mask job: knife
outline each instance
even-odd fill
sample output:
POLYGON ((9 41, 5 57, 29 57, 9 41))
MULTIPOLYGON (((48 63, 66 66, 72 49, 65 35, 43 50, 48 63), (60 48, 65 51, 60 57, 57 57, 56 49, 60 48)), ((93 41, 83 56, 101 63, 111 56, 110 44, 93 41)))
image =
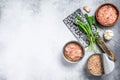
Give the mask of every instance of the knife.
POLYGON ((96 39, 96 41, 98 45, 101 49, 101 50, 107 54, 109 58, 110 59, 115 62, 116 61, 116 57, 114 53, 106 44, 101 37, 100 37, 96 39), (101 41, 100 43, 98 40, 98 39, 101 41))

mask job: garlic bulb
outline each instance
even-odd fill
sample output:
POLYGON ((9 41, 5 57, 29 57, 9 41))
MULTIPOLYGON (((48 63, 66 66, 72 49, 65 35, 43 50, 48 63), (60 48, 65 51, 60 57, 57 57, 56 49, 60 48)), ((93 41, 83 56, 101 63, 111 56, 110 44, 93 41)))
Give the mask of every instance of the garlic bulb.
POLYGON ((107 30, 104 32, 104 36, 105 40, 109 40, 113 38, 112 37, 114 36, 114 34, 112 30, 107 30))

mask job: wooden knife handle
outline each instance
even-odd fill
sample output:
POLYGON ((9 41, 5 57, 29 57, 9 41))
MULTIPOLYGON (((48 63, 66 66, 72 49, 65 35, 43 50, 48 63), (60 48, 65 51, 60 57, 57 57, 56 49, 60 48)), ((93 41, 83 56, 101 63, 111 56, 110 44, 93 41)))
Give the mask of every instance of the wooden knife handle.
POLYGON ((109 47, 108 49, 108 47, 105 43, 102 38, 98 38, 100 39, 100 42, 97 41, 97 42, 99 46, 108 56, 112 61, 116 61, 116 56, 115 55, 109 47))

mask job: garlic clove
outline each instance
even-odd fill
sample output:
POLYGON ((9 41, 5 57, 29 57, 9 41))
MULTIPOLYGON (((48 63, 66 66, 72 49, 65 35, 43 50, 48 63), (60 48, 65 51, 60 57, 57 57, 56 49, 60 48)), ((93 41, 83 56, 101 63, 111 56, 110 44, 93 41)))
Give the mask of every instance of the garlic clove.
POLYGON ((90 10, 89 6, 84 6, 83 9, 87 12, 88 12, 89 14, 90 10))

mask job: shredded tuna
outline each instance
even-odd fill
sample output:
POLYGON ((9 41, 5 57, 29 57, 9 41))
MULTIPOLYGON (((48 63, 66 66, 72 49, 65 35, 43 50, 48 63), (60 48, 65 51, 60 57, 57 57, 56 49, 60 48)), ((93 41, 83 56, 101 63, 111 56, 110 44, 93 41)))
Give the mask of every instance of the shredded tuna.
POLYGON ((81 59, 83 55, 82 47, 76 43, 70 43, 66 45, 65 50, 65 54, 64 52, 65 56, 68 56, 66 57, 72 60, 70 61, 76 61, 81 59))
POLYGON ((109 5, 105 5, 99 9, 97 14, 97 18, 100 24, 101 23, 103 25, 107 25, 105 26, 110 25, 115 24, 113 23, 117 20, 118 14, 117 16, 117 11, 113 6, 109 5))

